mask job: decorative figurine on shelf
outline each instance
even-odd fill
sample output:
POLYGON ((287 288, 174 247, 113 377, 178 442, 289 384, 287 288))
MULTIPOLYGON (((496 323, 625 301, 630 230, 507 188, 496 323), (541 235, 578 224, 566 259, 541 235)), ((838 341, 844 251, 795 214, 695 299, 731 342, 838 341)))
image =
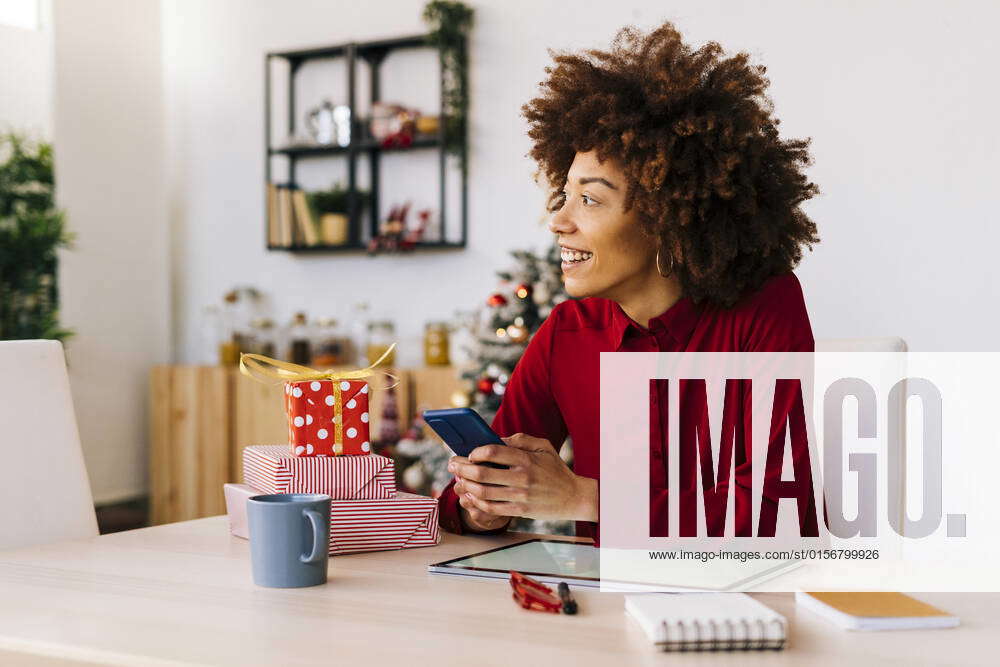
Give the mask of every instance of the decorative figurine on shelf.
POLYGON ((417 213, 419 222, 416 228, 408 230, 405 235, 402 244, 402 250, 412 250, 423 238, 428 226, 431 214, 431 209, 424 209, 417 213))
POLYGON ((412 143, 416 120, 420 115, 418 111, 396 104, 378 102, 373 105, 371 121, 369 125, 370 133, 382 147, 395 147, 404 148, 409 147, 412 143))
POLYGON ((368 247, 369 254, 376 254, 380 252, 396 252, 413 250, 422 239, 431 215, 431 209, 424 209, 418 213, 419 225, 411 229, 407 229, 407 219, 411 205, 410 201, 401 206, 393 206, 386 220, 379 226, 379 234, 370 241, 368 247))

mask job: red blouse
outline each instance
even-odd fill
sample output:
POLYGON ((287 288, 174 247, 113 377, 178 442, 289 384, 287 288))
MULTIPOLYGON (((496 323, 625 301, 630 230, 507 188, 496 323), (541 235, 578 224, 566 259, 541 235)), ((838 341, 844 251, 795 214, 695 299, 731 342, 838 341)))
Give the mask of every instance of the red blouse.
MULTIPOLYGON (((757 292, 746 296, 728 310, 682 298, 644 328, 626 315, 619 305, 607 299, 593 298, 567 301, 557 306, 537 331, 514 370, 492 427, 502 437, 519 432, 547 439, 559 448, 569 434, 574 446, 574 473, 599 480, 599 353, 603 351, 722 352, 814 352, 814 340, 800 284, 793 273, 770 278, 757 292)), ((655 418, 651 420, 651 470, 664 469, 663 479, 651 474, 650 505, 650 535, 666 535, 666 469, 655 418)), ((440 524, 449 531, 463 533, 453 480, 440 496, 440 524)), ((577 522, 576 535, 598 537, 598 525, 590 522, 577 522)), ((746 455, 737 451, 736 485, 740 489, 741 474, 739 465, 746 455)), ((750 517, 737 513, 736 526, 749 526, 750 517)), ((664 412, 668 401, 651 397, 664 412)))

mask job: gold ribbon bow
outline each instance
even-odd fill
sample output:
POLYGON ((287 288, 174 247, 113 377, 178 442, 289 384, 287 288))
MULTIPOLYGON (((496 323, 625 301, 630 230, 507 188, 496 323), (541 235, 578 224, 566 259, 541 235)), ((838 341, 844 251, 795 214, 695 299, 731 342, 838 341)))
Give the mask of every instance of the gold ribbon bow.
POLYGON ((366 368, 351 370, 317 370, 309 367, 275 359, 262 355, 246 353, 240 355, 240 373, 260 382, 272 384, 280 382, 299 382, 319 380, 333 380, 334 400, 334 454, 338 455, 343 453, 343 407, 340 380, 350 380, 367 378, 382 373, 393 382, 385 388, 392 388, 398 384, 397 377, 377 367, 389 357, 397 345, 393 342, 379 358, 366 368))

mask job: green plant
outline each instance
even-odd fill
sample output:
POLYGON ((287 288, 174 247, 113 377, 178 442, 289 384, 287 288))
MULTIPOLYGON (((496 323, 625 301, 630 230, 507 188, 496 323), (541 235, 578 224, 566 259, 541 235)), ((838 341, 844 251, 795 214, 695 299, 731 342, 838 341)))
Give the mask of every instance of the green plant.
POLYGON ((71 238, 65 228, 64 213, 54 207, 53 147, 45 142, 33 142, 18 133, 0 134, 0 339, 65 339, 73 333, 60 327, 58 321, 57 249, 70 246, 71 238))
MULTIPOLYGON (((307 198, 314 211, 319 215, 330 213, 339 214, 348 214, 348 199, 349 191, 337 182, 328 190, 319 190, 308 193, 307 198)), ((357 190, 356 195, 359 208, 363 210, 371 197, 368 191, 357 190)))
POLYGON ((445 139, 445 150, 460 158, 462 172, 466 171, 466 153, 465 148, 469 100, 468 81, 468 60, 466 38, 473 22, 474 10, 460 1, 452 0, 433 0, 424 7, 423 18, 431 28, 426 41, 439 50, 443 68, 442 94, 444 107, 445 139))

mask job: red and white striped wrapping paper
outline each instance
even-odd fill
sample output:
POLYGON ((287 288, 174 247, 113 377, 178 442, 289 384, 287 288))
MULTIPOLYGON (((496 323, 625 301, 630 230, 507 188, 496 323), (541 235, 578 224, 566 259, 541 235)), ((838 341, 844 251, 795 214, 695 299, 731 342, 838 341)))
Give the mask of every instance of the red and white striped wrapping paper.
POLYGON ((243 449, 243 465, 244 479, 248 484, 264 493, 317 493, 328 494, 334 499, 380 499, 393 498, 396 493, 394 462, 390 459, 381 455, 297 457, 290 454, 287 447, 282 445, 254 445, 243 449))
MULTIPOLYGON (((433 546, 439 543, 438 508, 437 499, 406 493, 399 493, 389 499, 332 500, 331 507, 330 555, 433 546)), ((245 539, 249 537, 246 504, 247 499, 262 492, 245 484, 225 484, 225 494, 231 534, 245 539)))
POLYGON ((401 549, 437 545, 439 540, 438 511, 437 499, 401 492, 391 499, 336 501, 331 502, 331 529, 330 554, 334 555, 370 551, 401 549))
POLYGON ((224 495, 231 534, 248 540, 249 534, 247 511, 247 500, 251 497, 257 495, 263 495, 262 492, 246 484, 226 483, 224 487, 224 495))

